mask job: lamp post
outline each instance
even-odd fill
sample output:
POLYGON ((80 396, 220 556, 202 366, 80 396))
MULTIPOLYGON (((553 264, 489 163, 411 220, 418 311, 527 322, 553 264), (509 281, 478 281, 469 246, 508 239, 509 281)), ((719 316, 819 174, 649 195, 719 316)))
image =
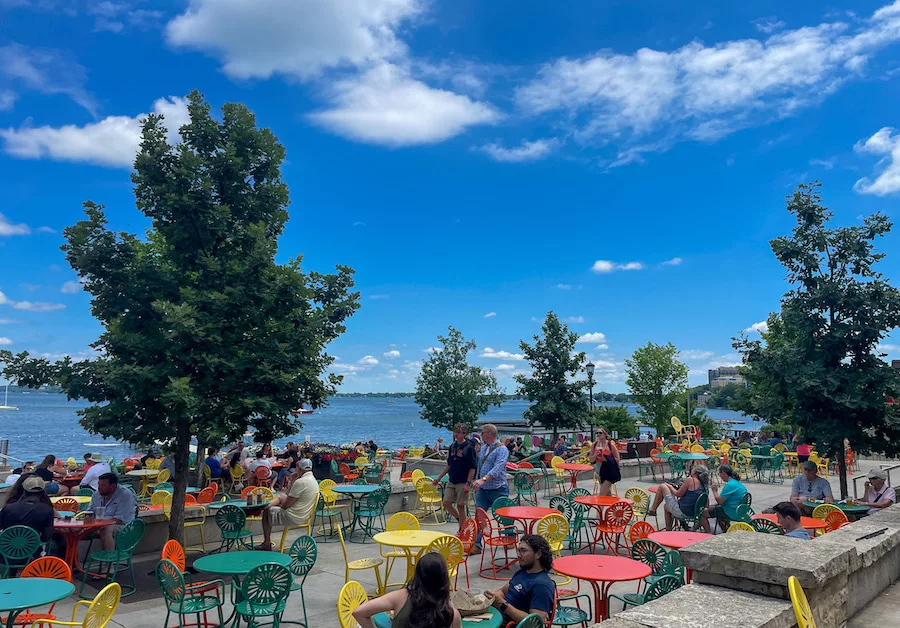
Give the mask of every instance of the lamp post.
POLYGON ((593 376, 595 370, 595 366, 592 362, 588 362, 586 368, 588 375, 590 406, 591 415, 590 420, 590 434, 591 442, 594 442, 594 425, 593 421, 594 419, 593 415, 594 411, 593 388, 594 383, 593 376))

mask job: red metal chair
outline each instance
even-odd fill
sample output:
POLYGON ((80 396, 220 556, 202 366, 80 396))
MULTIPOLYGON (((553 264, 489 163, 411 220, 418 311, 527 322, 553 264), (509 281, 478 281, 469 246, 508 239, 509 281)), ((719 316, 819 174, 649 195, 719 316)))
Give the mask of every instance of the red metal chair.
POLYGON ((212 503, 216 496, 216 491, 211 487, 206 487, 197 493, 197 502, 200 504, 207 504, 212 503))
POLYGON ((484 548, 479 569, 479 575, 485 579, 502 580, 507 579, 497 576, 498 567, 496 561, 496 552, 498 548, 503 547, 506 564, 500 567, 501 571, 507 569, 516 562, 517 556, 511 561, 508 552, 511 547, 516 548, 518 537, 502 534, 499 526, 482 508, 477 508, 475 517, 477 525, 481 532, 484 548), (483 564, 489 546, 491 550, 491 560, 490 571, 492 575, 485 575, 486 569, 483 564))
POLYGON ((353 473, 347 463, 339 463, 339 470, 342 475, 345 482, 350 482, 360 477, 358 473, 353 473))
MULTIPOLYGON (((463 564, 466 574, 466 585, 468 589, 469 585, 469 577, 467 561, 475 544, 477 537, 478 525, 475 518, 468 518, 463 521, 459 532, 456 536, 459 538, 463 545, 465 556, 463 564)), ((453 587, 458 589, 459 570, 457 567, 456 579, 453 587)))
POLYGON ((255 468, 254 474, 257 486, 264 486, 268 488, 272 488, 273 480, 271 477, 271 470, 269 467, 262 466, 255 468))
POLYGON ((613 555, 618 555, 620 547, 628 548, 628 542, 625 536, 626 529, 633 516, 633 510, 630 504, 623 501, 619 501, 606 508, 600 523, 596 526, 593 546, 595 552, 597 543, 602 540, 606 547, 613 555), (613 552, 613 543, 616 547, 613 552))
MULTIPOLYGON (((62 559, 52 556, 45 556, 34 560, 23 568, 20 577, 25 578, 44 578, 64 580, 70 582, 72 581, 72 571, 69 565, 62 559)), ((32 613, 30 609, 19 615, 14 621, 14 625, 30 625, 35 622, 56 620, 56 616, 53 613, 55 602, 45 613, 32 613)), ((1 621, 5 625, 8 619, 4 616, 1 621)))
POLYGON ((664 474, 665 466, 663 460, 657 457, 661 452, 659 448, 654 448, 650 450, 649 455, 651 459, 651 463, 658 468, 661 475, 661 478, 664 482, 665 478, 664 474))
POLYGON ((534 469, 534 467, 532 463, 525 461, 518 463, 519 470, 520 469, 534 469))
POLYGON ((631 544, 633 545, 636 540, 648 538, 650 534, 654 533, 656 531, 651 524, 645 521, 636 521, 631 526, 629 530, 628 537, 631 544))
POLYGON ((825 516, 824 521, 826 525, 824 532, 827 533, 835 530, 849 522, 849 520, 845 513, 839 510, 837 510, 829 513, 825 516))

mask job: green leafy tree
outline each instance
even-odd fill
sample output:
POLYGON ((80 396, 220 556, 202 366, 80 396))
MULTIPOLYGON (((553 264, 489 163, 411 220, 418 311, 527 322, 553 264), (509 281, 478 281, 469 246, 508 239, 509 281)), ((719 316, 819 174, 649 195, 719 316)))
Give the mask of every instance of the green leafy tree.
POLYGON ((688 367, 678 359, 679 353, 674 344, 659 345, 649 342, 646 346, 638 348, 626 362, 627 384, 634 401, 639 407, 638 414, 646 423, 654 428, 657 435, 663 437, 672 432, 671 417, 678 414, 683 421, 684 411, 679 415, 679 404, 686 394, 688 373, 688 367))
POLYGON ((534 335, 534 345, 530 345, 525 341, 520 341, 520 349, 533 370, 530 376, 520 375, 515 377, 518 384, 517 392, 533 404, 523 414, 529 424, 552 428, 555 441, 560 428, 569 429, 580 427, 588 421, 590 412, 585 393, 588 385, 587 380, 579 380, 585 360, 585 354, 574 350, 579 335, 570 331, 551 310, 547 315, 542 326, 543 336, 534 335))
POLYGON ((422 366, 417 382, 415 401, 420 407, 421 417, 436 427, 450 429, 458 423, 466 424, 471 429, 477 425, 479 416, 487 412, 490 405, 501 405, 502 394, 495 377, 491 372, 468 363, 467 358, 469 352, 476 349, 476 343, 471 340, 467 342, 461 333, 451 326, 446 336, 437 336, 443 348, 432 353, 422 366))
POLYGON ((244 105, 226 104, 218 122, 198 92, 189 95, 190 122, 180 129, 182 143, 170 145, 161 115, 149 115, 143 123, 142 141, 132 177, 137 207, 150 222, 145 237, 109 230, 102 206, 89 201, 84 204, 87 218, 65 229, 64 253, 92 297, 92 312, 104 330, 92 347, 98 352, 92 359, 54 362, 3 352, 4 375, 27 387, 57 383, 70 398, 86 399, 94 404, 80 411, 82 425, 89 431, 144 446, 162 439, 174 450, 175 492, 169 532, 171 538, 183 538, 183 505, 188 473, 189 446, 194 435, 200 443, 237 438, 251 425, 271 438, 296 432, 300 425, 288 412, 303 403, 320 408, 341 380, 324 372, 333 359, 325 351, 326 345, 344 331, 344 322, 358 307, 358 293, 352 293, 352 269, 341 265, 334 275, 302 271, 300 256, 283 264, 276 263, 277 243, 287 220, 288 191, 279 174, 285 151, 270 130, 257 128, 254 116, 244 105))
POLYGON ((635 416, 631 414, 625 406, 602 406, 595 409, 593 414, 590 418, 590 422, 595 426, 604 427, 611 436, 616 431, 619 438, 629 438, 639 435, 639 430, 635 416))
POLYGON ((791 424, 817 439, 817 451, 838 459, 842 497, 847 495, 847 474, 843 441, 846 437, 858 453, 874 452, 894 455, 900 452, 900 408, 885 404, 887 396, 896 396, 900 385, 897 374, 879 354, 878 343, 900 324, 900 292, 875 268, 885 255, 876 251, 875 243, 893 228, 886 216, 877 213, 863 219, 861 226, 830 228, 832 213, 821 205, 818 182, 800 186, 787 200, 787 208, 797 221, 790 236, 779 237, 771 242, 773 253, 785 268, 790 289, 781 300, 781 311, 768 316, 768 331, 757 341, 742 335, 733 345, 743 354, 745 376, 749 384, 748 394, 738 397, 743 411, 772 423, 791 424))

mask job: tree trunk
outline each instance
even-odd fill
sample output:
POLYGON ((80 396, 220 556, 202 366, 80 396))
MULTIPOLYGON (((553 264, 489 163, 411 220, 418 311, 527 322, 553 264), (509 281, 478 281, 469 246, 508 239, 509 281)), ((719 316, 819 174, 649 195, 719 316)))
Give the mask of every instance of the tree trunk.
POLYGON ((176 431, 174 458, 175 469, 174 490, 169 520, 169 539, 173 539, 184 545, 184 505, 189 473, 189 447, 191 438, 189 422, 181 421, 177 424, 176 431))
POLYGON ((205 480, 203 472, 205 457, 206 442, 202 436, 203 435, 197 434, 197 451, 195 467, 195 472, 194 485, 198 487, 203 487, 205 480))
POLYGON ((839 444, 838 451, 839 453, 838 464, 840 487, 841 499, 846 499, 848 496, 848 482, 846 460, 846 454, 843 439, 841 439, 839 444))

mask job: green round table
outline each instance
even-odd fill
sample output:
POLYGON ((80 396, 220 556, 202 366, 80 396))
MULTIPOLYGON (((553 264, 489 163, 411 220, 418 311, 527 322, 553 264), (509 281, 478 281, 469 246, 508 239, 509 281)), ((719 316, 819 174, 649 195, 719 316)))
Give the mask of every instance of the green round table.
POLYGON ((286 567, 290 565, 292 560, 289 555, 270 551, 234 551, 207 555, 195 560, 193 564, 194 569, 206 573, 236 576, 245 575, 254 568, 260 565, 270 563, 276 563, 286 567))
MULTIPOLYGON (((477 621, 469 621, 466 617, 462 617, 462 626, 465 628, 499 628, 502 623, 502 615, 495 607, 489 607, 487 612, 490 612, 491 618, 487 620, 477 621)), ((379 613, 371 617, 376 628, 391 628, 391 617, 386 613, 379 613)))
POLYGON ((0 611, 10 612, 6 624, 7 628, 13 628, 17 615, 30 608, 50 604, 66 598, 74 592, 75 588, 73 584, 64 580, 44 578, 17 578, 0 580, 0 611))
MULTIPOLYGON (((870 508, 869 506, 861 505, 855 505, 849 506, 845 504, 836 502, 833 505, 837 507, 847 515, 859 516, 867 514, 870 508)), ((807 500, 804 505, 814 510, 816 506, 822 505, 823 502, 815 502, 807 500)))

